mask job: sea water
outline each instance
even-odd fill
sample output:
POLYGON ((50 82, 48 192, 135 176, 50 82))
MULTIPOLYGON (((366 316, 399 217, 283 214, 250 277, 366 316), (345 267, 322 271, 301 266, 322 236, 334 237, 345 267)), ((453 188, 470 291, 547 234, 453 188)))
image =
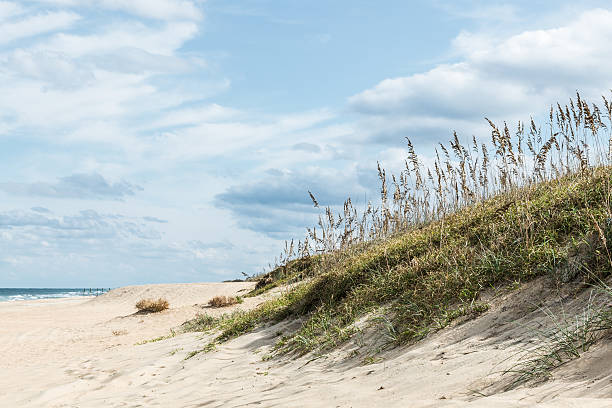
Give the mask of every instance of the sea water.
POLYGON ((60 298, 86 296, 94 296, 105 292, 109 289, 96 289, 92 288, 91 293, 89 288, 85 289, 81 288, 0 288, 0 302, 7 301, 32 300, 51 298, 60 298))

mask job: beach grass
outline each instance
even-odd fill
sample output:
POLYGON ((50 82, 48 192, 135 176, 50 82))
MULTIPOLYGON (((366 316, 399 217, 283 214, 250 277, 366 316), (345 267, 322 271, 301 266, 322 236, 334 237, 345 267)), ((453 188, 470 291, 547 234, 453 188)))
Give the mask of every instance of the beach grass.
MULTIPOLYGON (((338 213, 331 207, 323 207, 318 225, 309 229, 304 241, 288 242, 272 271, 259 277, 259 284, 249 295, 259 295, 279 286, 286 287, 280 295, 249 311, 237 311, 219 318, 215 323, 219 333, 213 343, 226 341, 266 323, 291 318, 300 320, 300 327, 281 336, 275 348, 277 353, 296 353, 321 352, 344 343, 359 331, 356 321, 366 315, 383 316, 391 342, 398 345, 414 342, 461 316, 474 317, 486 311, 489 305, 479 299, 484 290, 504 286, 514 286, 545 274, 560 284, 575 280, 588 283, 606 277, 612 268, 608 242, 612 236, 612 213, 610 204, 612 178, 609 145, 612 122, 612 106, 606 97, 602 107, 587 103, 579 95, 567 105, 551 108, 548 122, 541 128, 532 120, 526 128, 521 122, 512 134, 506 124, 500 127, 491 122, 491 143, 479 145, 475 139, 464 147, 455 133, 447 148, 441 144, 432 168, 423 168, 409 140, 406 167, 399 175, 388 176, 380 166, 381 196, 378 205, 371 204, 360 214, 348 198, 338 213)), ((311 193, 313 206, 321 208, 316 196, 311 193)))

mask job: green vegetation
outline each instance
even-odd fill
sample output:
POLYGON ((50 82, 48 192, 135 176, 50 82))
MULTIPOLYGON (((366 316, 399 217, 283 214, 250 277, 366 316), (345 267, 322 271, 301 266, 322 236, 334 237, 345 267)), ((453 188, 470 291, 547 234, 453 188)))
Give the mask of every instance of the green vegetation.
POLYGON ((164 336, 160 336, 156 338, 141 341, 135 344, 136 345, 143 345, 145 344, 157 342, 176 337, 177 332, 171 329, 169 334, 164 336))
MULTIPOLYGON (((290 316, 307 316, 303 326, 286 341, 284 347, 304 352, 337 345, 353 334, 350 325, 356 318, 385 304, 399 343, 420 339, 432 329, 441 328, 457 316, 482 312, 487 307, 476 302, 482 290, 500 284, 526 280, 547 273, 553 276, 579 262, 597 276, 609 271, 610 265, 605 248, 598 232, 601 227, 606 240, 611 232, 606 223, 610 215, 606 204, 609 195, 608 186, 612 180, 612 169, 601 168, 585 176, 571 176, 537 185, 521 192, 522 200, 501 196, 462 210, 441 220, 370 246, 366 250, 343 259, 332 269, 317 276, 278 298, 267 302, 254 310, 227 317, 221 325, 222 333, 217 340, 223 341, 246 332, 264 321, 278 321, 290 316), (587 245, 583 260, 568 256, 587 245)), ((567 276, 556 276, 561 280, 567 276)))
POLYGON ((286 261, 280 266, 278 266, 268 273, 258 277, 258 282, 255 288, 246 295, 246 297, 253 297, 264 293, 276 287, 290 284, 302 281, 307 277, 312 275, 319 263, 322 257, 320 256, 308 256, 300 258, 286 261))
POLYGON ((183 332, 205 332, 217 327, 220 320, 219 318, 216 318, 206 314, 198 314, 195 318, 190 320, 186 322, 180 327, 183 332))
MULTIPOLYGON (((604 98, 604 108, 588 104, 579 96, 567 106, 551 109, 545 132, 531 121, 528 131, 521 122, 512 137, 506 124, 501 130, 491 122, 493 156, 488 155, 487 146, 472 140, 471 146, 463 147, 456 134, 447 148, 441 144, 432 169, 423 170, 409 140, 405 171, 390 178, 393 194, 389 200, 389 178, 380 166, 381 198, 379 207, 370 206, 360 214, 348 198, 338 215, 328 206, 319 218, 318 228, 309 229, 305 241, 287 244, 274 270, 260 278, 260 284, 249 296, 261 294, 276 286, 294 284, 280 294, 251 311, 229 313, 213 323, 221 332, 205 349, 252 330, 262 324, 290 318, 300 318, 301 327, 280 337, 275 351, 304 353, 325 350, 345 342, 359 330, 354 322, 367 315, 384 316, 383 323, 391 341, 397 344, 413 342, 463 316, 474 317, 488 309, 479 299, 485 289, 507 285, 514 285, 546 274, 561 283, 576 279, 595 280, 608 275, 612 267, 608 243, 612 235, 611 189, 612 175, 607 148, 612 126, 612 105, 604 98)), ((311 194, 314 205, 320 207, 316 197, 311 194)))

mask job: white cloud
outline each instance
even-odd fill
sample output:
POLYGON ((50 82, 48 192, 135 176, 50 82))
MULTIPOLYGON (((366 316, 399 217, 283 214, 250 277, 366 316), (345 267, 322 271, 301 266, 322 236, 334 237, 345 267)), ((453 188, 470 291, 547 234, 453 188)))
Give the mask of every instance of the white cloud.
POLYGON ((162 20, 201 20, 203 17, 203 13, 194 1, 184 0, 78 0, 29 0, 32 2, 56 6, 73 7, 88 7, 102 9, 121 11, 137 16, 147 18, 162 20))
POLYGON ((21 20, 12 22, 3 22, 0 26, 0 44, 6 44, 19 39, 26 38, 49 32, 55 31, 69 27, 81 18, 79 15, 71 12, 60 11, 58 12, 50 12, 27 17, 21 20))
MULTIPOLYGON (((25 0, 30 2, 31 3, 36 3, 57 6, 76 6, 80 4, 83 4, 83 0, 25 0)), ((85 0, 84 4, 88 4, 88 0, 85 0)))
POLYGON ((244 149, 248 149, 252 154, 257 154, 263 157, 261 152, 269 150, 275 144, 284 144, 288 142, 291 146, 296 133, 315 127, 333 118, 334 114, 325 109, 297 114, 292 114, 256 119, 252 117, 245 117, 240 120, 216 121, 199 120, 190 126, 162 134, 157 140, 160 144, 156 148, 163 152, 164 157, 171 160, 187 160, 226 154, 244 149))
POLYGON ((126 11, 139 16, 163 20, 200 20, 203 16, 201 11, 192 1, 178 0, 132 0, 128 1, 122 0, 102 0, 100 3, 101 6, 106 8, 126 11))
POLYGON ((443 112, 445 116, 457 117, 474 116, 482 117, 481 107, 487 106, 492 111, 500 113, 509 109, 521 108, 528 89, 521 84, 512 83, 501 80, 497 77, 489 78, 470 64, 463 62, 455 64, 439 66, 423 74, 418 74, 408 77, 384 80, 375 87, 351 98, 350 103, 354 108, 362 112, 375 114, 396 113, 403 115, 422 115, 427 116, 439 112, 443 112))
POLYGON ((86 61, 99 68, 108 71, 125 73, 129 74, 152 73, 171 73, 176 74, 190 71, 197 66, 201 68, 206 65, 203 61, 193 60, 189 60, 172 55, 162 55, 150 53, 142 49, 131 47, 125 47, 87 57, 86 61))
POLYGON ((156 91, 153 87, 144 83, 142 76, 117 75, 112 73, 96 72, 96 80, 84 86, 74 89, 47 88, 45 82, 26 80, 13 80, 11 87, 11 77, 0 78, 0 88, 4 96, 0 101, 0 105, 4 112, 12 112, 22 125, 39 126, 47 129, 62 125, 74 125, 85 120, 93 120, 114 117, 130 113, 130 102, 135 105, 139 98, 146 98, 156 91))
POLYGON ((142 187, 133 184, 123 180, 114 183, 108 181, 98 173, 82 174, 82 173, 60 178, 57 182, 52 183, 46 182, 25 183, 5 182, 0 184, 0 189, 10 194, 30 196, 35 196, 61 198, 92 199, 101 199, 120 200, 127 196, 132 196, 138 191, 143 191, 142 187))
POLYGON ((173 22, 165 23, 161 28, 149 26, 139 22, 132 22, 113 25, 106 28, 102 33, 85 35, 77 34, 57 34, 48 41, 39 44, 37 48, 45 50, 59 52, 74 57, 79 57, 91 54, 107 53, 127 48, 132 48, 142 50, 152 54, 170 56, 188 40, 194 37, 198 31, 198 25, 193 22, 173 22))
POLYGON ((612 87, 612 74, 607 68, 612 60, 612 12, 605 10, 592 10, 583 13, 569 23, 553 29, 528 31, 502 39, 476 34, 462 33, 453 41, 460 58, 459 62, 451 64, 441 64, 426 72, 403 77, 384 80, 374 87, 350 98, 349 103, 354 110, 375 117, 392 117, 401 119, 404 123, 400 129, 421 129, 428 118, 439 118, 446 128, 449 122, 470 120, 477 124, 485 116, 512 121, 528 119, 530 113, 537 113, 550 104, 563 101, 578 90, 585 95, 599 99, 600 95, 612 87))
POLYGON ((34 52, 23 49, 16 49, 12 53, 6 54, 3 59, 5 70, 21 77, 27 77, 47 83, 66 88, 76 88, 91 83, 94 79, 93 71, 60 53, 48 52, 42 51, 34 52))
MULTIPOLYGON (((26 47, 20 47, 0 54, 0 91, 3 95, 0 104, 3 114, 0 118, 0 131, 6 134, 24 126, 36 130, 37 137, 61 141, 96 141, 128 148, 136 148, 136 129, 131 130, 125 127, 126 123, 143 115, 165 110, 187 102, 199 99, 228 85, 224 80, 221 85, 209 84, 209 93, 200 86, 168 87, 152 82, 158 74, 174 75, 187 72, 195 67, 202 68, 204 63, 196 56, 182 57, 176 51, 199 31, 194 21, 173 21, 152 24, 114 19, 108 24, 94 24, 87 29, 69 33, 63 32, 43 38, 26 47)), ((18 21, 0 25, 4 35, 0 37, 0 42, 28 36, 54 28, 67 28, 70 22, 80 18, 77 14, 63 10, 42 14, 34 8, 24 9, 3 1, 0 8, 6 14, 27 13, 18 21)), ((155 10, 177 16, 180 10, 190 13, 194 11, 192 1, 155 1, 147 3, 155 10)), ((144 8, 144 2, 110 2, 104 7, 144 8)), ((79 2, 51 1, 47 5, 64 6, 84 6, 79 2)))
POLYGON ((238 110, 215 104, 210 104, 205 106, 184 108, 170 111, 160 116, 147 127, 151 129, 156 129, 177 126, 189 126, 197 123, 206 122, 216 122, 232 120, 237 120, 246 116, 238 110))
POLYGON ((3 21, 11 17, 13 17, 23 13, 24 11, 23 7, 15 3, 6 1, 0 1, 0 21, 3 21))
MULTIPOLYGON (((0 245, 4 251, 0 256, 0 275, 12 282, 28 282, 30 286, 49 284, 73 286, 94 285, 119 285, 175 281, 197 281, 203 279, 203 273, 211 279, 237 278, 240 270, 252 271, 252 264, 242 264, 233 259, 232 252, 234 241, 211 241, 187 240, 180 242, 169 242, 164 239, 165 234, 157 229, 167 225, 152 217, 143 218, 113 213, 105 213, 86 209, 69 215, 56 215, 49 212, 14 210, 0 211, 0 245)), ((240 246, 240 251, 250 257, 262 255, 248 245, 240 246)))
POLYGON ((30 211, 13 210, 0 212, 0 229, 13 231, 12 241, 17 236, 27 239, 33 237, 38 241, 42 239, 48 239, 53 241, 56 247, 63 244, 57 240, 79 240, 83 239, 94 240, 123 239, 129 240, 133 239, 156 240, 161 239, 161 233, 142 221, 117 214, 101 214, 93 210, 82 210, 77 215, 58 216, 30 211))

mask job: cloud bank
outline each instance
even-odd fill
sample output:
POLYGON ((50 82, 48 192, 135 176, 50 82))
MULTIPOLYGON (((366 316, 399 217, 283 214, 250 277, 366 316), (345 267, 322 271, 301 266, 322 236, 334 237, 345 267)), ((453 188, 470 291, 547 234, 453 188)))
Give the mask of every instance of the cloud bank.
POLYGON ((64 198, 87 199, 102 200, 106 199, 117 200, 134 195, 136 192, 144 190, 140 186, 132 184, 126 181, 121 181, 113 183, 108 182, 104 177, 96 173, 89 174, 74 174, 70 176, 60 178, 57 182, 53 183, 40 182, 32 183, 0 183, 0 190, 10 194, 40 197, 64 198))
MULTIPOLYGON (((447 140, 456 129, 462 138, 488 138, 489 132, 484 116, 511 123, 544 114, 546 106, 576 93, 597 100, 612 87, 612 75, 607 68, 612 61, 612 12, 607 8, 586 10, 539 24, 548 12, 524 22, 520 5, 491 5, 486 14, 467 1, 448 14, 468 22, 460 33, 449 35, 449 51, 426 64, 405 59, 407 68, 392 70, 369 83, 355 82, 343 88, 333 107, 326 100, 292 105, 291 89, 267 97, 282 100, 276 112, 242 100, 257 70, 247 66, 244 77, 229 74, 228 66, 244 61, 224 48, 226 43, 210 44, 205 36, 221 26, 211 18, 207 2, 183 0, 33 0, 17 2, 0 1, 0 153, 4 165, 0 190, 0 277, 15 282, 56 282, 61 276, 66 282, 112 276, 118 284, 151 281, 218 280, 256 272, 274 256, 282 239, 302 238, 304 229, 317 220, 307 192, 312 191, 323 205, 339 206, 348 195, 357 206, 377 197, 376 161, 395 172, 404 165, 403 137, 410 136, 425 162, 437 142, 447 140), (480 24, 489 13, 505 14, 494 23, 480 24), (495 29, 499 22, 512 22, 513 32, 495 29)), ((261 13, 245 13, 245 9, 234 5, 235 13, 222 12, 223 18, 260 23, 283 17, 268 9, 261 13)), ((295 87, 318 82, 333 90, 338 75, 347 76, 346 66, 331 67, 324 78, 296 78, 295 87)), ((329 47, 348 40, 330 30, 329 44, 311 40, 322 30, 312 30, 303 37, 310 47, 329 47)), ((294 22, 277 26, 293 30, 309 26, 294 22)), ((326 56, 310 49, 315 63, 326 56)), ((275 66, 279 78, 288 73, 275 66)), ((236 37, 237 44, 253 39, 236 37)))
POLYGON ((566 100, 578 90, 584 95, 599 100, 602 94, 612 87, 612 76, 606 68, 612 60, 612 49, 608 46, 612 39, 612 11, 597 9, 584 12, 568 23, 555 28, 540 30, 530 30, 505 38, 497 38, 488 34, 463 32, 454 39, 453 45, 458 62, 440 64, 427 71, 409 76, 385 79, 375 86, 349 98, 349 106, 355 111, 369 118, 372 130, 381 122, 396 123, 392 126, 382 125, 381 131, 371 130, 375 137, 385 133, 391 137, 377 139, 389 143, 402 131, 419 138, 419 133, 429 134, 459 127, 469 132, 480 130, 485 116, 508 121, 525 120, 532 114, 541 113, 546 106, 566 100))

